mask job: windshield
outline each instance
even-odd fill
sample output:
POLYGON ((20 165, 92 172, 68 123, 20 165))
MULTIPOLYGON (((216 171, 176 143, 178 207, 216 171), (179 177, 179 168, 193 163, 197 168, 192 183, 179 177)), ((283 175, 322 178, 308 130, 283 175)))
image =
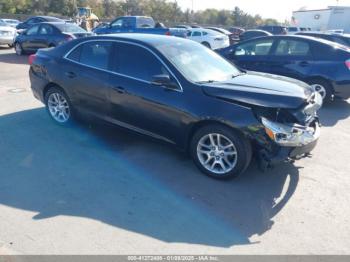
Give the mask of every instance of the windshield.
POLYGON ((63 32, 70 33, 86 33, 87 31, 78 26, 74 24, 66 23, 67 24, 57 25, 56 25, 59 30, 63 32))
POLYGON ((188 40, 186 41, 180 41, 169 44, 165 44, 157 46, 157 49, 183 74, 185 78, 193 82, 211 82, 224 81, 240 74, 241 72, 233 65, 217 54, 213 51, 197 43, 188 40))

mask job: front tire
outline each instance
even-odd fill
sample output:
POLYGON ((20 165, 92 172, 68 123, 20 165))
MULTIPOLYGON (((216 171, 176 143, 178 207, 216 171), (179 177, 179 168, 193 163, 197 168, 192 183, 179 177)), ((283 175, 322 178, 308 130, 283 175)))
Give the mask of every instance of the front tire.
POLYGON ((45 103, 47 111, 52 120, 56 123, 63 126, 67 126, 73 123, 73 109, 70 101, 68 96, 59 88, 55 87, 52 87, 46 92, 45 97, 45 103))
POLYGON ((250 163, 252 155, 252 150, 250 142, 242 135, 226 126, 216 124, 212 125, 206 126, 198 130, 194 135, 191 142, 190 149, 191 155, 198 168, 205 174, 216 179, 230 179, 236 177, 245 171, 250 163))
POLYGON ((23 49, 20 43, 16 42, 15 45, 14 44, 16 54, 19 56, 23 55, 24 53, 23 49))

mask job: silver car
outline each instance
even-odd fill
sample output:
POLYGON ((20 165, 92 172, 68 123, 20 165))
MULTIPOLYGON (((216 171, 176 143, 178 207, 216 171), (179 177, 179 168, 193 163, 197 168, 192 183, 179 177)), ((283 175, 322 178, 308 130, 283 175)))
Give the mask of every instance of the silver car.
POLYGON ((0 45, 7 45, 10 47, 12 47, 16 36, 16 29, 7 25, 7 24, 1 21, 0 22, 0 45))

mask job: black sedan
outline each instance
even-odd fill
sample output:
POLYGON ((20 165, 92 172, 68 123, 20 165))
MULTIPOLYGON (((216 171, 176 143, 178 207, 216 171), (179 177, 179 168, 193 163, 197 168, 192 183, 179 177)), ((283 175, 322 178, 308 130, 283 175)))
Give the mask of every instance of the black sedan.
POLYGON ((272 34, 267 31, 255 29, 251 29, 253 30, 247 30, 243 32, 239 35, 239 39, 240 41, 244 41, 255 38, 266 36, 272 36, 272 34))
POLYGON ((19 23, 16 27, 17 30, 22 31, 27 29, 36 24, 38 24, 44 22, 63 22, 63 20, 55 17, 47 16, 34 16, 36 17, 31 17, 26 20, 26 21, 19 23))
POLYGON ((305 31, 297 33, 294 35, 301 35, 319 38, 327 40, 334 42, 350 47, 350 35, 348 34, 341 34, 322 32, 316 32, 308 31, 305 31))
POLYGON ((291 77, 305 82, 311 85, 315 91, 320 93, 325 102, 331 101, 334 96, 339 96, 346 99, 350 97, 350 49, 336 43, 312 37, 300 36, 270 36, 249 40, 218 51, 222 55, 233 62, 239 67, 243 69, 274 74, 291 77))
POLYGON ((184 39, 153 35, 131 34, 120 34, 75 40, 53 49, 43 49, 30 57, 31 64, 30 73, 31 87, 35 97, 45 103, 48 113, 55 122, 62 125, 68 125, 77 114, 87 114, 176 145, 181 149, 189 152, 197 166, 206 174, 219 179, 234 177, 243 172, 249 165, 253 152, 258 154, 262 168, 279 161, 306 156, 316 145, 320 131, 316 113, 322 102, 320 95, 312 90, 309 86, 299 81, 272 75, 242 72, 214 52, 196 42, 184 39))
POLYGON ((78 26, 74 24, 62 22, 45 22, 33 26, 27 30, 23 32, 17 36, 14 43, 15 49, 17 55, 21 55, 25 53, 33 53, 42 48, 55 47, 61 44, 74 39, 94 35, 86 31, 78 26))

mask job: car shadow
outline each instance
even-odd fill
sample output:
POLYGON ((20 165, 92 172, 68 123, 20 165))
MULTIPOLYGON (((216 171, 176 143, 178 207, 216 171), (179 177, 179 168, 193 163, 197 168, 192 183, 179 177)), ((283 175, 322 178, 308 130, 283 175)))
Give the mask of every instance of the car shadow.
POLYGON ((250 237, 256 234, 260 235, 268 231, 274 225, 273 218, 288 202, 294 193, 299 181, 298 168, 290 164, 284 164, 265 173, 261 173, 254 162, 246 173, 233 181, 217 181, 202 175, 185 155, 175 150, 171 146, 104 124, 93 124, 80 123, 68 128, 60 127, 51 121, 43 108, 39 108, 0 116, 0 204, 37 213, 32 219, 40 220, 61 215, 90 218, 123 229, 164 241, 197 244, 220 247, 229 247, 236 245, 251 244, 250 237))
POLYGON ((13 49, 5 46, 0 46, 0 51, 3 50, 10 51, 5 53, 0 53, 0 62, 12 64, 28 64, 28 56, 26 55, 18 56, 13 49))
POLYGON ((348 101, 340 99, 336 99, 328 105, 324 105, 320 111, 319 110, 319 114, 320 120, 323 126, 327 126, 327 127, 336 125, 339 121, 346 119, 350 116, 350 104, 348 101))

